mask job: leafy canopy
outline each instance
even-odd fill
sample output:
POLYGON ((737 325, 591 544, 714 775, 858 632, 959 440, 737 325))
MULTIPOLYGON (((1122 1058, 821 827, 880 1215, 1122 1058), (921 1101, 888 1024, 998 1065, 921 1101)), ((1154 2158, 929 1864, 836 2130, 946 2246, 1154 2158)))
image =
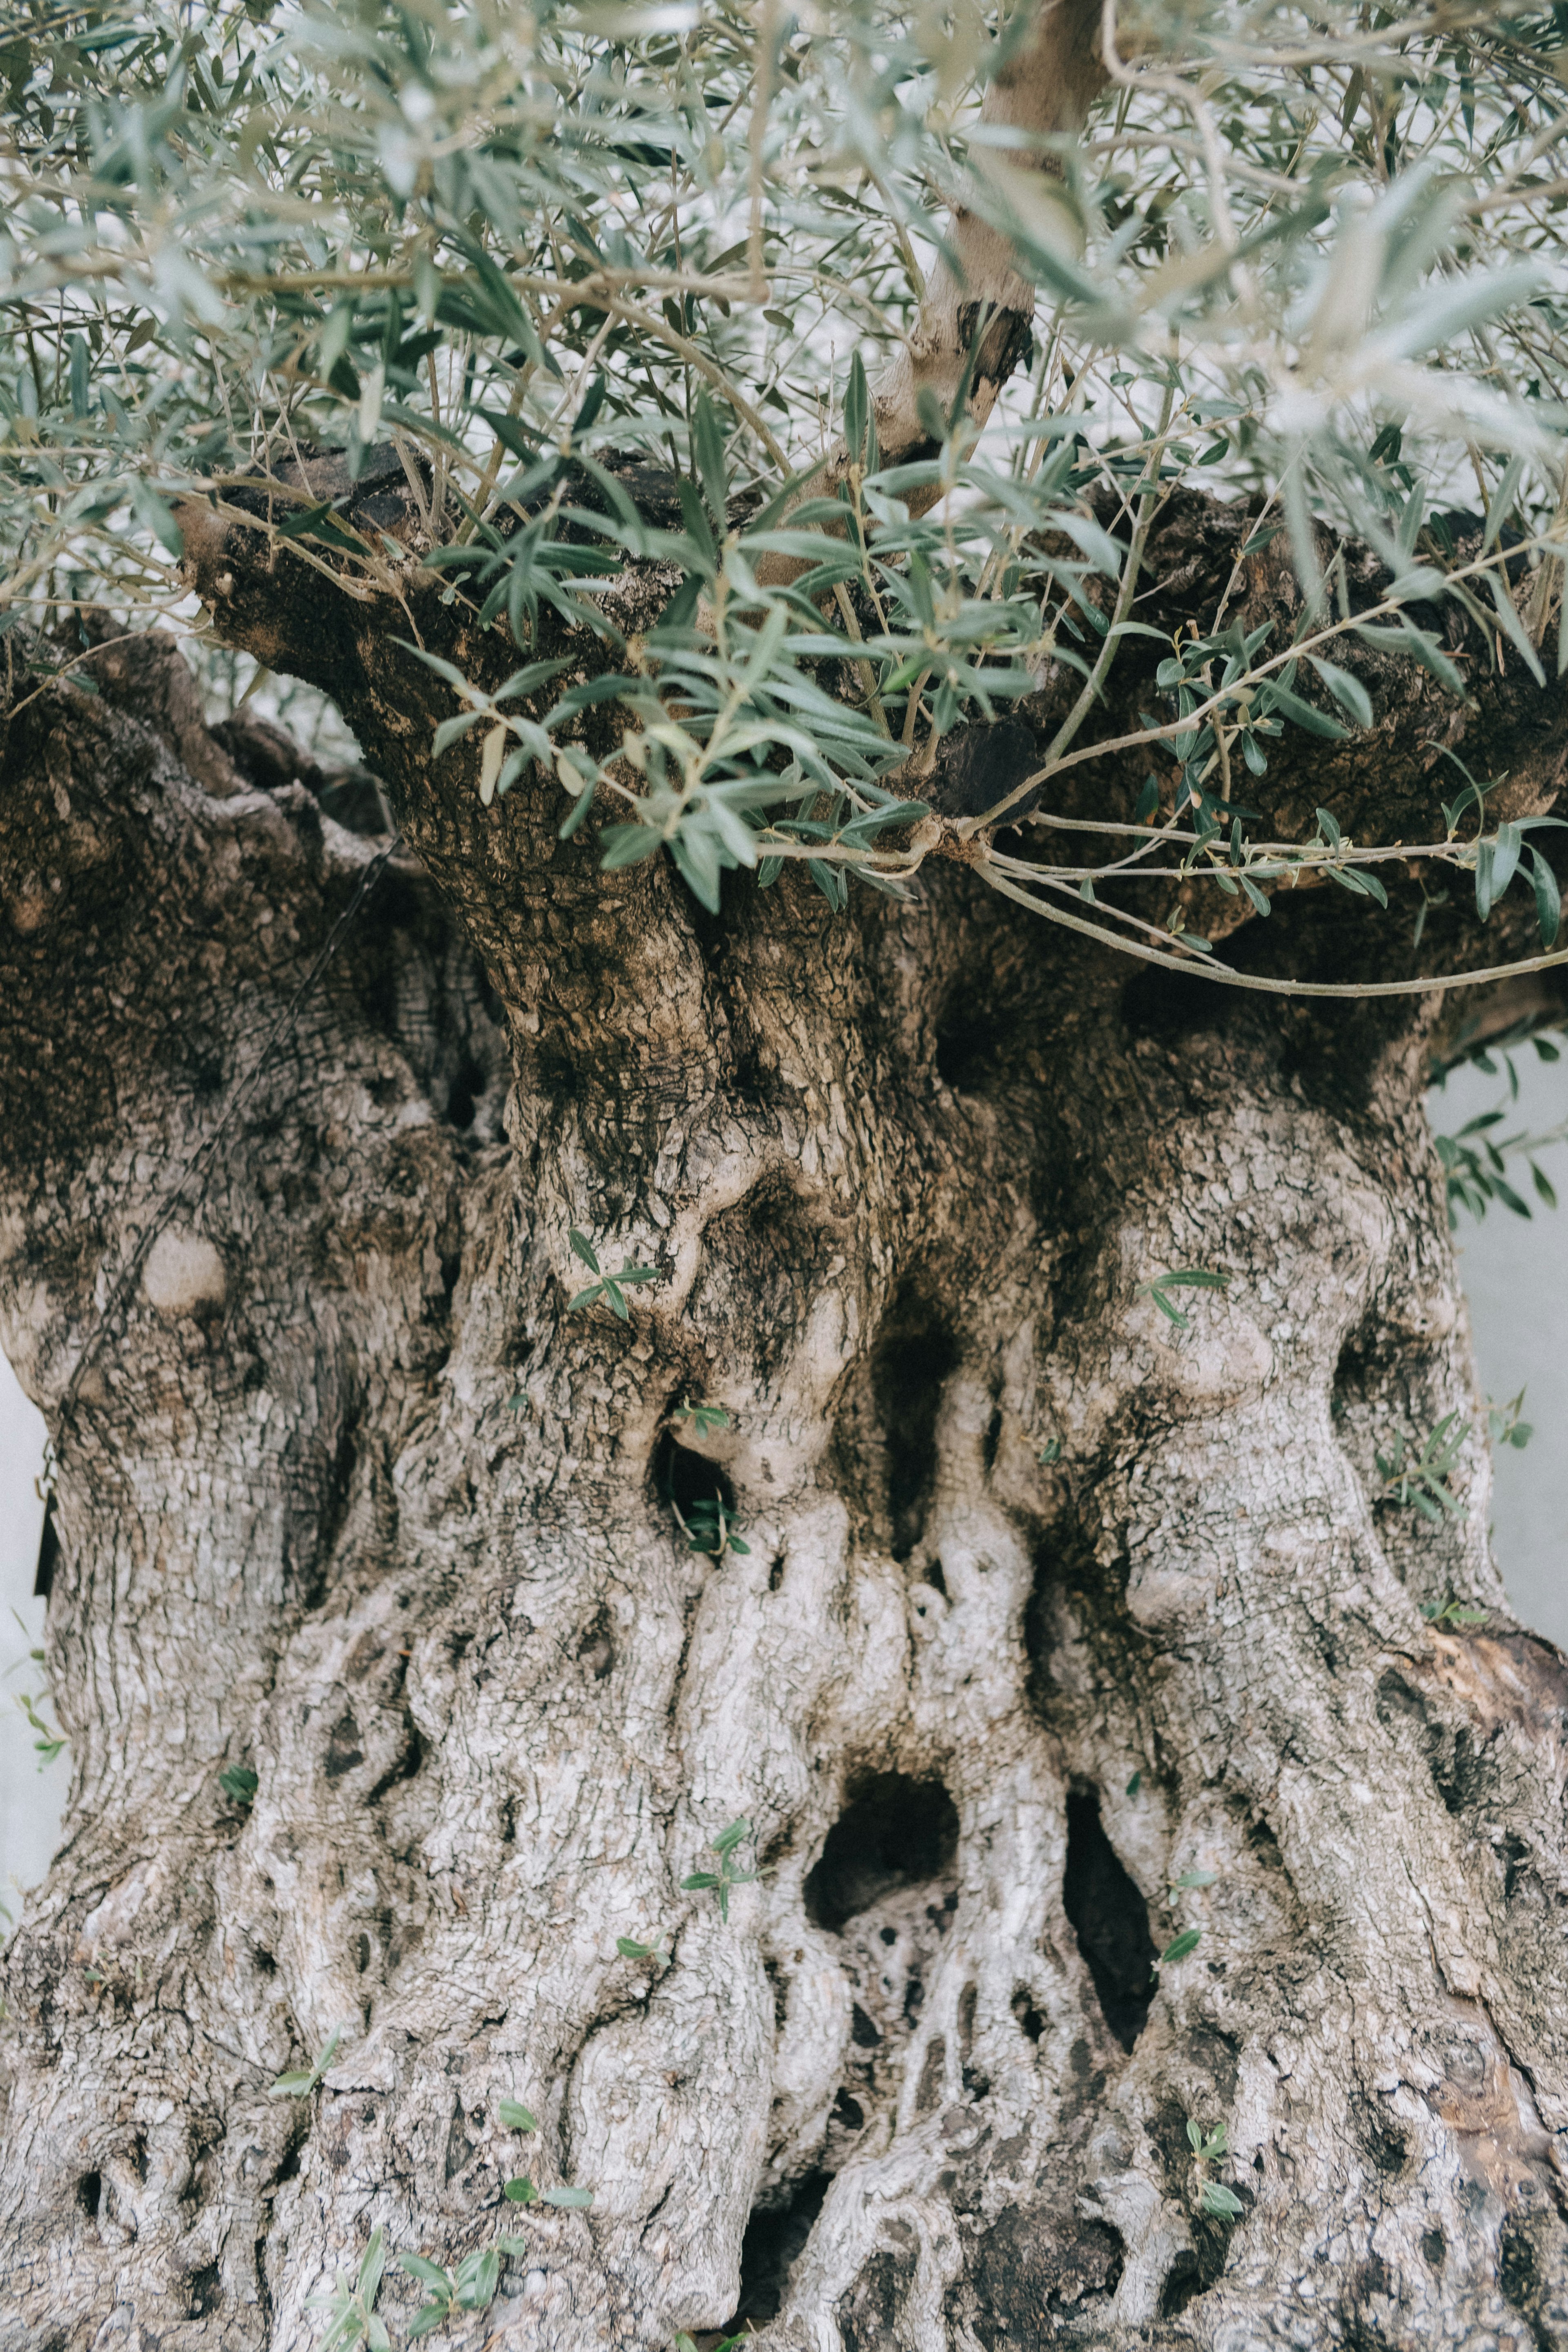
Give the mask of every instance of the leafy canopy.
MULTIPOLYGON (((1562 583, 1568 10, 1152 0, 1113 12, 1110 84, 1081 140, 1046 137, 1037 170, 979 121, 984 88, 1028 30, 961 1, 756 0, 207 6, 32 4, 0 43, 5 92, 0 247, 0 623, 26 664, 80 679, 84 610, 174 621, 216 679, 212 641, 181 577, 180 501, 194 497, 356 594, 395 593, 414 562, 515 652, 499 691, 437 660, 454 701, 434 752, 470 737, 486 803, 535 768, 561 792, 564 832, 595 818, 607 867, 667 852, 711 909, 726 871, 802 862, 834 907, 852 880, 900 893, 932 845, 919 793, 942 738, 1066 671, 1082 687, 1034 782, 1091 755, 1082 730, 1141 622, 1139 554, 1160 504, 1184 483, 1257 499, 1253 547, 1283 533, 1308 595, 1292 643, 1242 630, 1223 609, 1163 658, 1144 803, 1093 864, 985 853, 979 872, 1038 911, 1161 961, 1189 961, 1208 944, 1096 894, 1114 878, 1202 872, 1260 916, 1279 882, 1313 868, 1374 905, 1392 845, 1347 843, 1326 810, 1310 843, 1258 839, 1232 792, 1289 727, 1337 739, 1374 718, 1345 649, 1403 653, 1464 694, 1429 611, 1455 600, 1538 679, 1568 658, 1562 583), (1037 296, 1035 347, 986 426, 924 394, 919 454, 885 463, 869 388, 911 332, 958 207, 1000 229, 1037 296), (305 483, 301 457, 342 448, 351 479, 390 446, 422 519, 413 554, 305 483), (1321 562, 1314 515, 1369 542, 1387 572, 1380 603, 1357 613, 1321 562), (605 592, 629 562, 665 568, 670 594, 657 629, 628 646, 605 592), (625 488, 628 455, 678 478, 658 520, 625 488), (1485 541, 1461 563, 1438 516, 1447 502, 1484 511, 1485 541), (591 749, 588 713, 613 698, 626 720, 610 751, 591 749), (590 670, 552 649, 585 631, 599 650, 590 670)), ((1533 890, 1544 951, 1558 940, 1557 888, 1541 844, 1489 820, 1474 779, 1426 850, 1473 877, 1482 919, 1515 879, 1533 890)))

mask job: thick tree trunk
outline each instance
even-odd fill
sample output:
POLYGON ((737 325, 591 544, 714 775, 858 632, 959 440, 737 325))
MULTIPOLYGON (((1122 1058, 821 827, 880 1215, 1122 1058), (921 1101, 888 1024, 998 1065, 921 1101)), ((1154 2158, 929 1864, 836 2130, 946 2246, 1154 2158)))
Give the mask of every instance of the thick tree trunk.
MULTIPOLYGON (((46 1410, 92 1351, 59 1433, 61 1535, 48 1643, 74 1777, 64 1846, 9 1948, 4 2352, 296 2352, 327 2325, 310 2306, 372 2231, 445 2263, 520 2231, 494 2305, 437 2340, 601 2352, 752 2318, 780 2352, 997 2352, 997 2347, 1568 2345, 1568 1969, 1561 1660, 1510 1622, 1486 1550, 1485 1439, 1466 1451, 1468 1519, 1433 1529, 1384 1499, 1373 1451, 1478 1409, 1436 1172, 1420 1112, 1426 1015, 1280 1012, 1112 961, 936 864, 918 906, 740 887, 710 922, 661 863, 607 878, 544 793, 480 808, 468 750, 430 772, 428 673, 389 667, 390 622, 300 603, 289 661, 335 685, 406 838, 118 1307, 115 1286, 180 1169, 257 1060, 374 856, 252 730, 206 737, 156 646, 16 709, 0 797, 1 1328, 5 1351, 46 1410), (572 1314, 577 1226, 607 1266, 656 1265, 624 1324, 603 1304, 572 1314), (694 1553, 679 1521, 720 1494, 749 1549, 694 1553), (752 1884, 683 1891, 738 1815, 752 1884), (586 2211, 505 2203, 519 2173, 593 2189, 586 2211), (1164 1318, 1146 1286, 1194 1265, 1229 1277, 1164 1318), (1451 1598, 1492 1612, 1486 1627, 1433 1628, 1421 1609, 1451 1598), (342 2032, 319 2088, 268 2096, 342 2032), (1230 2153, 1194 2161, 1187 2123, 1227 2126, 1230 2153), (258 1775, 248 1808, 218 1784, 231 1766, 258 1775), (684 1402, 722 1406, 730 1426, 700 1433, 684 1402)), ((269 590, 221 569, 196 572, 253 644, 269 590)), ((1268 929, 1303 952, 1333 913, 1307 892, 1268 929)), ((389 2272, 378 2308, 400 2342, 416 2292, 389 2272)))

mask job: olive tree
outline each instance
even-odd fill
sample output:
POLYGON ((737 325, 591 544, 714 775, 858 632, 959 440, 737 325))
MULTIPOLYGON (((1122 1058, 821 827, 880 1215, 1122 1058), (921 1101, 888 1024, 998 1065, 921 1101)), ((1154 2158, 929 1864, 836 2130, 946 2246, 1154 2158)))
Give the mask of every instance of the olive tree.
MULTIPOLYGON (((61 1848, 5 1952, 3 2352, 245 2352, 388 2342, 656 2352, 752 2327, 781 2352, 1568 2345, 1564 1664, 1510 1616, 1486 1538, 1490 1460, 1423 1089, 1451 1061, 1561 1023, 1565 323, 1563 12, 1271 0, 1035 0, 1001 21, 963 0, 34 5, 3 34, 0 1340, 52 1431, 47 1674, 71 1784, 61 1848)), ((1476 1142, 1447 1147, 1459 1199, 1518 1195, 1476 1142)))

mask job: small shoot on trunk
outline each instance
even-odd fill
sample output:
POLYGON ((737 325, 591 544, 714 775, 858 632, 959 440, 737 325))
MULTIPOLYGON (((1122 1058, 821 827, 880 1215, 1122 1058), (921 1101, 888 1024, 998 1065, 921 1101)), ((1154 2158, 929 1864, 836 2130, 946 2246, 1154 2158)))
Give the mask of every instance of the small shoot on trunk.
POLYGON ((1226 2126, 1222 2121, 1207 2130, 1194 2118, 1187 2119, 1186 2133, 1199 2175, 1197 2200, 1200 2211, 1215 2218, 1235 2221, 1246 2210, 1240 2200, 1230 2188, 1208 2177, 1207 2168, 1229 2154, 1226 2126))
POLYGON ((689 1874, 680 1881, 681 1891, 715 1891, 721 1919, 728 1922, 730 1892, 733 1886, 752 1883, 758 1875, 756 1870, 742 1871, 735 1867, 734 1857, 737 1847, 755 1835, 749 1818, 742 1816, 732 1822, 711 1843, 711 1849, 720 1858, 717 1871, 700 1871, 689 1874))
POLYGON ((1229 1274, 1197 1268, 1178 1268, 1159 1274, 1149 1283, 1140 1286, 1138 1295, 1150 1297, 1156 1307, 1173 1327, 1184 1332, 1191 1328, 1190 1318, 1174 1303, 1169 1293, 1188 1287, 1225 1291, 1230 1279, 1229 1274))
POLYGON ((658 1268, 636 1265, 624 1265, 612 1274, 604 1271, 591 1243, 579 1228, 572 1228, 569 1236, 572 1252, 598 1279, 574 1295, 568 1303, 567 1313, 584 1311, 604 1298, 622 1322, 630 1322, 629 1309, 624 1288, 661 1279, 658 1268))
POLYGON ((342 2028, 333 2030, 310 2069, 285 2072, 279 2076, 269 2089, 268 2097, 301 2097, 309 2095, 319 2084, 331 2063, 341 2040, 342 2028))
POLYGON ((342 2352, 342 2348, 362 2343, 372 2352, 391 2352, 391 2339, 385 2324, 374 2311, 384 2265, 384 2231, 379 2225, 373 2232, 353 2281, 340 2273, 331 2294, 309 2299, 307 2308, 329 2313, 329 2325, 316 2352, 342 2352))

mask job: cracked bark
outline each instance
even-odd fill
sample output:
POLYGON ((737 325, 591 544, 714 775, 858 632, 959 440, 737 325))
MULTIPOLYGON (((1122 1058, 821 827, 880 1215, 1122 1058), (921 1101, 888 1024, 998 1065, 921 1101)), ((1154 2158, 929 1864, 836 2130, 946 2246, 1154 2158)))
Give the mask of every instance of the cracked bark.
MULTIPOLYGON (((961 861, 932 862, 916 907, 736 886, 710 922, 661 863, 606 877, 540 785, 480 808, 471 745, 426 760, 446 690, 395 646, 407 622, 217 522, 186 539, 225 632, 338 695, 405 839, 190 1205, 173 1219, 59 1431, 61 1538, 47 1641, 73 1777, 63 1847, 7 1952, 5 2352, 294 2352, 323 2324, 306 2308, 371 2231, 447 2262, 519 2225, 532 2251, 451 2342, 602 2352, 752 2317, 780 2352, 963 2352, 1023 2344, 1518 2347, 1568 2343, 1563 1662, 1509 1620, 1484 1541, 1488 1464, 1471 1444, 1468 1521, 1431 1531, 1378 1502, 1373 1447, 1478 1403, 1420 1088, 1449 1008, 1267 1005, 1129 967, 988 896, 961 861), (630 1319, 568 1314, 574 1224, 616 1265, 657 1265, 630 1319), (730 1906, 678 1885, 737 1813, 755 1822, 760 1875, 730 1906), (732 1496, 752 1549, 714 1564, 683 1548, 668 1497, 732 1496), (1205 2215, 1185 2120, 1228 2124, 1236 2222, 1205 2215), (1165 1266, 1227 1273, 1174 1334, 1142 1287, 1165 1266), (505 2206, 516 2172, 593 2188, 588 2213, 505 2206), (337 2058, 308 2101, 267 2092, 342 2027, 337 2058), (1484 1631, 1435 1632, 1419 1607, 1451 1593, 1493 1612, 1484 1631), (731 1420, 701 1440, 672 1411, 700 1395, 731 1420), (217 1786, 233 1763, 259 1777, 248 1811, 217 1786), (1197 1948, 1152 1974, 1149 1957, 1190 1925, 1197 1948), (501 2097, 533 2109, 536 2137, 501 2130, 501 2097)), ((247 1071, 376 848, 323 813, 321 785, 252 730, 205 736, 158 642, 89 695, 64 685, 14 710, 0 793, 1 1338, 48 1412, 175 1170, 247 1071)), ((1380 728, 1357 744, 1282 751, 1268 782, 1271 823, 1331 795, 1348 828, 1414 831, 1446 705, 1369 662, 1380 728)), ((1230 942, 1237 960, 1310 975, 1405 968, 1408 885, 1386 921, 1303 890, 1230 942)), ((1553 804, 1565 740, 1557 706, 1478 646, 1466 756, 1510 769, 1504 814, 1553 804)), ((1151 544, 1164 618, 1211 606, 1247 517, 1183 503, 1151 544)), ((410 571, 407 608, 427 642, 483 677, 507 656, 410 571)), ((1426 940, 1455 969, 1528 942, 1448 908, 1426 940)), ((1111 761, 1062 781, 1120 813, 1142 774, 1111 761)), ((955 809, 995 778, 973 737, 940 772, 955 809)), ((1247 619, 1290 590, 1268 555, 1246 573, 1247 619)), ((360 497, 417 538, 373 463, 360 497)), ((1048 677, 1018 724, 1044 735, 1061 693, 1048 677)), ((394 2274, 381 2302, 396 2337, 416 2298, 394 2274)), ((666 589, 627 573, 622 622, 666 589)))

